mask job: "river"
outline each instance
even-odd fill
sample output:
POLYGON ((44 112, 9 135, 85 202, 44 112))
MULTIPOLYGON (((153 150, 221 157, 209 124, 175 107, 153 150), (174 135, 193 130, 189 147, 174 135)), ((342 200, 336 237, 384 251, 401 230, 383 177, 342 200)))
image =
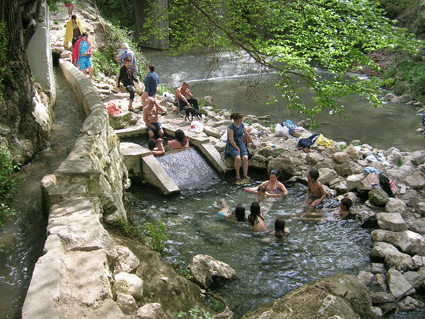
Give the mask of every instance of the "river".
MULTIPOLYGON (((212 96, 217 108, 232 109, 243 114, 251 114, 259 116, 270 115, 274 123, 281 122, 288 119, 294 122, 304 119, 303 115, 285 108, 285 104, 275 85, 278 80, 276 75, 260 68, 248 59, 243 59, 235 57, 228 53, 220 53, 220 60, 209 60, 207 53, 187 54, 183 56, 170 56, 165 52, 147 50, 145 53, 148 59, 153 64, 162 84, 175 88, 181 85, 182 81, 189 81, 190 89, 195 97, 212 96), (276 96, 278 101, 273 104, 269 104, 276 96), (214 70, 209 69, 213 64, 214 70)), ((422 134, 417 133, 416 129, 421 127, 421 118, 417 114, 418 109, 413 106, 404 104, 388 103, 383 107, 375 109, 362 97, 351 95, 350 101, 340 100, 344 106, 346 118, 341 118, 337 115, 329 114, 329 110, 315 116, 320 126, 311 130, 315 133, 321 133, 328 138, 336 140, 349 142, 353 140, 359 140, 380 149, 387 149, 393 146, 403 151, 412 151, 423 149, 424 141, 422 134)), ((313 107, 314 92, 305 89, 299 95, 307 107, 313 107)), ((319 70, 320 74, 327 76, 325 71, 319 70)))

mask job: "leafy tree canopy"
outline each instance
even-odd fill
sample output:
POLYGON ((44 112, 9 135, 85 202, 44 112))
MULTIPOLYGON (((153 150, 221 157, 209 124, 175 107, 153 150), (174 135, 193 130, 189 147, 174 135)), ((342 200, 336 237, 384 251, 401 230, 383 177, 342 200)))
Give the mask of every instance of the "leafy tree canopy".
POLYGON ((375 108, 382 104, 379 94, 379 79, 373 77, 367 80, 360 81, 354 76, 350 77, 346 74, 356 66, 367 66, 377 68, 367 54, 377 49, 390 50, 398 48, 417 54, 420 43, 404 30, 395 26, 395 22, 385 17, 385 12, 374 3, 368 0, 272 0, 170 0, 168 6, 170 21, 170 32, 171 46, 179 53, 197 48, 212 47, 249 55, 260 65, 278 72, 280 76, 278 85, 287 101, 287 107, 292 108, 311 116, 325 108, 331 108, 333 113, 343 114, 343 107, 337 100, 341 98, 349 99, 349 94, 354 93, 365 96, 375 108), (298 96, 299 87, 295 82, 302 81, 307 89, 313 89, 315 93, 315 106, 311 109, 306 108, 298 96), (318 72, 316 66, 324 68, 332 74, 333 78, 325 77, 318 72))

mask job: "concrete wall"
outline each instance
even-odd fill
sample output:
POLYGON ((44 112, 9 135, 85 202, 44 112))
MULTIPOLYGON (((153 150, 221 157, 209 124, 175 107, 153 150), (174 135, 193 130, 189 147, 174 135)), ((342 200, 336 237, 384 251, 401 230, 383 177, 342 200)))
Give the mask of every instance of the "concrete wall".
POLYGON ((169 48, 169 33, 168 29, 169 25, 168 12, 167 10, 168 6, 168 0, 154 0, 150 1, 142 0, 135 0, 136 35, 137 40, 142 36, 147 36, 150 30, 144 26, 146 25, 145 21, 149 14, 155 20, 155 27, 161 31, 156 33, 159 35, 151 36, 150 35, 147 41, 137 41, 141 46, 155 49, 166 50, 169 48))
POLYGON ((28 45, 26 52, 29 63, 36 82, 40 84, 42 88, 51 92, 52 103, 54 103, 56 94, 55 89, 53 70, 53 65, 51 48, 50 37, 50 24, 49 11, 46 2, 43 0, 40 16, 38 23, 37 29, 28 45))
POLYGON ((127 219, 123 201, 123 189, 128 183, 127 172, 122 155, 119 151, 119 140, 109 123, 109 115, 90 81, 68 61, 61 61, 60 65, 66 77, 75 91, 81 103, 89 114, 82 126, 81 134, 69 156, 52 175, 45 176, 42 181, 43 206, 48 212, 47 238, 43 254, 36 263, 32 278, 22 310, 22 319, 50 318, 127 318, 113 299, 113 278, 111 270, 117 257, 117 249, 110 235, 102 226, 106 223, 114 223, 121 219, 127 219))

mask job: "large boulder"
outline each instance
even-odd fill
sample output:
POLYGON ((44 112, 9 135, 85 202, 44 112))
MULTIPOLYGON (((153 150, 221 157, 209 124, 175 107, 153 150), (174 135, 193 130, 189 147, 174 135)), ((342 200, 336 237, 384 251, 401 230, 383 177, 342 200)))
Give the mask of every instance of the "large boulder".
POLYGON ((403 231, 407 229, 407 227, 402 216, 398 213, 379 213, 377 214, 377 218, 378 226, 382 229, 384 229, 392 231, 403 231))
POLYGON ((345 152, 343 151, 341 152, 337 152, 332 155, 332 159, 337 163, 340 164, 342 164, 349 161, 350 160, 350 156, 345 152))
POLYGON ((151 304, 147 304, 140 308, 137 312, 136 318, 141 319, 167 319, 169 318, 164 312, 161 306, 161 304, 157 303, 149 303, 151 304))
POLYGON ((398 270, 403 271, 415 269, 415 264, 411 256, 407 254, 397 251, 390 251, 385 257, 385 262, 388 268, 394 268, 398 270))
POLYGON ((405 202, 402 200, 393 198, 389 198, 385 206, 385 211, 389 213, 398 213, 404 216, 404 215, 407 211, 407 207, 405 202))
POLYGON ((380 229, 376 229, 371 232, 371 234, 373 242, 386 242, 391 244, 397 247, 399 247, 400 232, 396 232, 385 230, 380 229))
POLYGON ((417 171, 418 172, 415 172, 411 175, 405 178, 404 183, 408 186, 414 189, 419 189, 424 187, 425 185, 425 179, 422 173, 417 171))
POLYGON ((331 181, 337 177, 337 173, 335 170, 327 168, 320 168, 318 171, 320 176, 318 180, 323 184, 325 184, 329 185, 330 181, 331 181))
POLYGON ((386 276, 389 289, 392 294, 397 298, 406 293, 409 295, 415 293, 415 289, 413 287, 407 280, 400 271, 399 271, 395 269, 390 269, 387 274, 386 276))
POLYGON ((199 254, 199 255, 194 256, 191 262, 187 268, 191 270, 193 276, 193 280, 201 286, 201 287, 206 288, 213 284, 219 284, 227 280, 230 280, 234 278, 236 274, 235 270, 228 265, 223 262, 217 260, 212 257, 207 255, 203 255, 199 254))
POLYGON ((371 257, 384 258, 391 253, 394 253, 399 252, 397 248, 393 245, 388 243, 382 242, 377 242, 375 243, 374 243, 372 248, 370 254, 371 257))
POLYGON ((389 200, 388 194, 381 188, 379 187, 374 187, 373 189, 368 192, 368 196, 370 203, 374 204, 372 205, 380 206, 382 207, 386 205, 389 200))
POLYGON ((245 319, 290 318, 343 318, 347 319, 368 318, 374 317, 371 311, 371 302, 370 293, 366 286, 358 280, 355 276, 346 274, 336 274, 330 276, 324 277, 290 292, 281 298, 275 301, 266 304, 254 311, 244 315, 245 319))
POLYGON ((114 271, 115 274, 122 272, 127 272, 129 273, 136 269, 139 266, 140 262, 139 260, 129 248, 124 246, 117 245, 116 248, 118 256, 115 266, 114 271))
POLYGON ((400 233, 399 242, 399 246, 403 252, 413 255, 418 254, 424 256, 425 254, 425 249, 424 245, 425 241, 423 236, 417 233, 407 230, 400 233))
POLYGON ((115 276, 114 290, 119 293, 130 295, 137 299, 142 298, 143 294, 143 280, 135 274, 131 274, 123 272, 116 275, 115 276))

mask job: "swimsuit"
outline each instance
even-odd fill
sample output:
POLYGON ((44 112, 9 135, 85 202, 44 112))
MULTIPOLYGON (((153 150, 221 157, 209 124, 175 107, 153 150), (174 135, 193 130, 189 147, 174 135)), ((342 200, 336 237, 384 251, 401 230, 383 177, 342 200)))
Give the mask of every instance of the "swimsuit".
POLYGON ((310 194, 310 199, 314 201, 315 200, 319 199, 322 197, 317 197, 310 194))

